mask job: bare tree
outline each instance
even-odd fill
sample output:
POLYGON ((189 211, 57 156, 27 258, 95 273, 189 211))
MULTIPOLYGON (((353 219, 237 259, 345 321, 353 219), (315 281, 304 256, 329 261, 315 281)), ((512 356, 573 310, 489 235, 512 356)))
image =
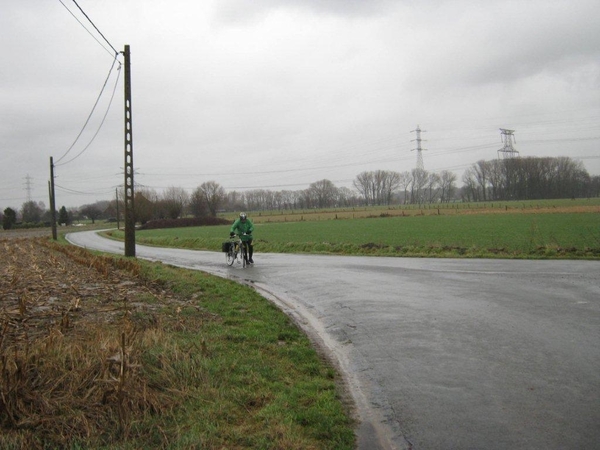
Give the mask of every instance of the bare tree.
POLYGON ((375 175, 377 194, 378 204, 389 205, 392 200, 393 194, 400 186, 401 177, 400 173, 392 171, 376 171, 375 175))
POLYGON ((600 175, 595 175, 590 178, 588 197, 600 197, 600 175))
POLYGON ((159 201, 159 197, 155 190, 146 188, 138 188, 135 193, 134 202, 134 212, 136 221, 138 221, 143 224, 153 219, 158 217, 157 210, 157 205, 159 201))
POLYGON ((310 184, 309 189, 308 187, 309 194, 314 206, 318 208, 322 208, 334 206, 337 196, 337 189, 333 183, 330 180, 324 179, 310 184))
POLYGON ((232 211, 245 209, 244 198, 243 194, 239 192, 234 190, 235 191, 228 192, 225 203, 225 209, 232 211))
POLYGON ((282 192, 284 196, 284 200, 287 206, 286 207, 291 209, 296 208, 298 208, 300 203, 300 199, 302 195, 301 191, 283 191, 282 192))
POLYGON ((30 223, 39 223, 45 208, 43 203, 41 201, 39 204, 33 201, 28 201, 23 204, 21 210, 21 214, 23 222, 30 223))
POLYGON ((263 209, 262 199, 263 195, 261 190, 249 190, 244 193, 245 205, 248 210, 254 210, 254 211, 258 210, 263 209))
POLYGON ((353 186, 357 189, 360 195, 364 198, 367 205, 370 205, 374 203, 373 186, 373 173, 365 171, 361 173, 357 176, 353 182, 353 186))
POLYGON ((444 170, 439 174, 440 180, 440 201, 448 203, 453 196, 456 188, 455 184, 457 177, 454 173, 444 170))
POLYGON ((421 169, 413 169, 411 173, 412 174, 411 197, 411 203, 415 204, 415 202, 419 204, 425 202, 425 194, 424 189, 427 183, 428 177, 428 171, 421 169))
POLYGON ((475 174, 473 168, 471 167, 464 172, 462 177, 463 185, 462 192, 462 196, 463 200, 468 201, 479 201, 478 190, 478 186, 475 174))
POLYGON ((413 179, 412 180, 412 175, 410 172, 406 171, 401 173, 400 174, 399 182, 399 186, 403 191, 403 203, 407 203, 408 201, 408 190, 412 183, 413 179))
POLYGON ((189 195, 183 188, 171 186, 164 191, 162 197, 162 202, 168 218, 175 219, 181 217, 189 202, 189 195))
POLYGON ((336 202, 338 206, 357 206, 359 203, 359 199, 356 192, 351 189, 347 187, 341 187, 337 189, 337 198, 336 202))
POLYGON ((353 182, 354 186, 364 198, 367 205, 377 205, 390 204, 394 193, 401 185, 402 175, 398 172, 378 170, 370 172, 368 171, 360 173, 353 182))
POLYGON ((428 173, 427 177, 426 186, 426 201, 430 203, 435 202, 439 200, 439 196, 441 180, 439 175, 435 173, 428 173))
POLYGON ((481 160, 473 165, 473 174, 479 186, 479 189, 482 195, 482 200, 487 202, 487 192, 489 173, 490 165, 488 161, 481 160))
POLYGON ((521 176, 520 173, 520 167, 519 158, 509 158, 502 160, 503 192, 503 200, 516 200, 520 198, 519 180, 521 176))
POLYGON ((209 181, 201 184, 193 193, 198 195, 195 197, 202 197, 211 216, 216 216, 219 209, 224 203, 226 199, 226 193, 224 188, 214 181, 209 181))
POLYGON ((275 199, 274 192, 267 190, 263 189, 255 190, 255 198, 257 205, 256 209, 261 209, 270 210, 275 209, 275 199))
POLYGON ((490 161, 488 177, 489 183, 491 189, 490 198, 492 200, 497 200, 501 198, 503 186, 503 176, 502 161, 497 159, 490 161))
POLYGON ((102 213, 102 212, 98 207, 97 205, 85 205, 84 206, 80 208, 80 213, 84 215, 89 219, 92 220, 92 224, 94 224, 96 219, 100 218, 102 213))
POLYGON ((210 212, 208 206, 205 196, 202 190, 198 186, 193 192, 190 197, 190 202, 189 200, 188 206, 190 213, 196 218, 208 216, 210 212))

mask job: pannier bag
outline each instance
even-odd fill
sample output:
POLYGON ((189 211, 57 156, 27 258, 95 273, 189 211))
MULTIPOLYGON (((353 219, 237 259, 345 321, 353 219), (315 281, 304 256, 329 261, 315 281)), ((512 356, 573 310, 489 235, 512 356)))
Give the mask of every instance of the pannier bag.
POLYGON ((231 246, 233 243, 229 241, 227 241, 222 243, 222 252, 228 252, 230 250, 231 246))

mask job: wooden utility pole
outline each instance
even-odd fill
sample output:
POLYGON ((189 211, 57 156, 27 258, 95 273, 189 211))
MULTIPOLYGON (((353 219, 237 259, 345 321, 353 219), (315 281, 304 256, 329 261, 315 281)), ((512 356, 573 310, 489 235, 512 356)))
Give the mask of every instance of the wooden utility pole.
POLYGON ((56 210, 55 201, 54 171, 53 157, 50 157, 50 173, 49 188, 51 219, 52 236, 53 240, 57 240, 56 210))
POLYGON ((125 161, 124 168, 124 186, 125 196, 124 200, 125 210, 125 219, 124 223, 125 233, 125 256, 132 257, 136 257, 135 238, 134 188, 133 142, 132 133, 132 118, 131 95, 130 56, 130 49, 129 45, 125 45, 123 54, 124 58, 124 124, 125 128, 124 139, 125 146, 124 151, 124 157, 125 161))

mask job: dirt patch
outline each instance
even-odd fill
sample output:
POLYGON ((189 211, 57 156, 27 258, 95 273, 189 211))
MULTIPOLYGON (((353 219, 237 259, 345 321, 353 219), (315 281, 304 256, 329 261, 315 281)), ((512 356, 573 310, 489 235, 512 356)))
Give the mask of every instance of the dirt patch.
POLYGON ((52 233, 51 229, 45 228, 35 228, 33 229, 27 229, 5 230, 0 230, 0 240, 7 239, 20 239, 24 238, 45 237, 51 237, 52 233))
POLYGON ((368 243, 360 245, 361 250, 362 249, 368 250, 381 249, 385 247, 381 244, 378 244, 370 242, 371 243, 368 243))

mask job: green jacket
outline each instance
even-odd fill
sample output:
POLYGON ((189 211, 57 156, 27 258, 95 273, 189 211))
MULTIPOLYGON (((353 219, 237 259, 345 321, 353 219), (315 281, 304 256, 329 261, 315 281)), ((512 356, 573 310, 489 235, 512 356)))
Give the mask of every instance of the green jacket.
POLYGON ((243 223, 240 218, 236 219, 231 228, 230 231, 240 235, 241 239, 245 241, 253 239, 251 232, 255 229, 252 222, 248 217, 243 223), (244 236, 244 232, 246 235, 244 236))

